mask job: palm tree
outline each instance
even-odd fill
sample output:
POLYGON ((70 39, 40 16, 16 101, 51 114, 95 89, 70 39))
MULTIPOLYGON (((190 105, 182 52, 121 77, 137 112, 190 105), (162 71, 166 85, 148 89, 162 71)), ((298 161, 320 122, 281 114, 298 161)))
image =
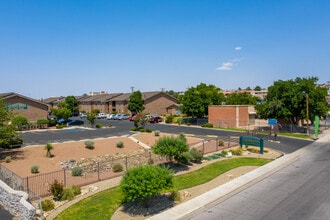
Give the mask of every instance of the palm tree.
POLYGON ((51 150, 54 148, 51 143, 47 143, 45 146, 45 150, 47 150, 47 152, 46 156, 50 158, 51 156, 52 158, 51 150))

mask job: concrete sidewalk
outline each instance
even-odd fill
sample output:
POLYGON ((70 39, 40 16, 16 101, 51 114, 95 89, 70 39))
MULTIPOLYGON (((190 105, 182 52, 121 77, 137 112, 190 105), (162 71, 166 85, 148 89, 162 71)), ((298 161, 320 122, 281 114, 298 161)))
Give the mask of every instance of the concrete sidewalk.
MULTIPOLYGON (((172 208, 161 213, 148 218, 148 220, 156 220, 181 219, 185 216, 189 215, 193 212, 203 208, 207 205, 212 203, 223 197, 228 197, 234 193, 238 192, 245 187, 252 183, 262 179, 267 176, 277 171, 298 159, 302 155, 308 152, 314 147, 314 142, 309 145, 296 151, 293 153, 285 155, 280 158, 275 160, 244 175, 234 179, 231 181, 218 187, 199 196, 184 203, 178 205, 172 208)), ((330 130, 325 130, 317 141, 325 141, 330 143, 330 130)))

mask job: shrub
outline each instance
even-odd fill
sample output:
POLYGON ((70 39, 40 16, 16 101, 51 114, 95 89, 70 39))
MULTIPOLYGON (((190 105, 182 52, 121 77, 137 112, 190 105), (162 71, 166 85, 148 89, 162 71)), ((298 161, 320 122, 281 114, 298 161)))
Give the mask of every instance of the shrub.
POLYGON ((51 156, 52 158, 51 150, 54 148, 52 144, 51 143, 47 143, 45 146, 45 150, 47 151, 46 156, 50 158, 51 156))
POLYGON ((130 131, 138 131, 138 129, 139 128, 134 127, 130 128, 130 131))
POLYGON ((31 173, 39 173, 39 166, 38 165, 35 165, 31 166, 31 173))
POLYGON ((213 124, 211 123, 206 123, 202 125, 201 126, 201 127, 205 127, 212 128, 213 126, 213 124))
POLYGON ((99 124, 101 123, 97 124, 96 123, 96 128, 102 128, 103 126, 103 124, 99 124))
POLYGON ((63 192, 64 188, 62 183, 59 183, 56 179, 52 185, 51 183, 51 192, 56 199, 60 200, 63 194, 63 192))
POLYGON ((155 136, 159 136, 160 135, 160 131, 159 130, 155 130, 154 133, 155 136))
POLYGON ((148 164, 150 165, 154 164, 154 160, 151 158, 148 159, 148 164))
POLYGON ((119 163, 115 163, 117 164, 114 164, 112 168, 113 172, 122 172, 123 170, 123 166, 119 163))
POLYGON ((230 152, 232 152, 233 155, 241 156, 243 153, 243 152, 242 148, 239 147, 235 149, 231 149, 230 152))
POLYGON ((11 156, 6 156, 5 161, 5 163, 10 163, 12 160, 11 156))
POLYGON ((182 155, 184 159, 180 160, 183 162, 181 163, 188 164, 189 161, 193 160, 193 157, 190 152, 183 152, 182 155))
POLYGON ((57 121, 53 119, 49 119, 49 121, 48 125, 51 127, 56 126, 57 122, 57 121))
POLYGON ((65 127, 65 125, 63 124, 58 124, 57 126, 56 124, 56 129, 61 129, 65 127))
POLYGON ((227 151, 223 150, 222 149, 221 154, 226 155, 227 155, 227 151))
POLYGON ((45 118, 41 118, 37 120, 37 125, 39 126, 44 125, 48 125, 49 121, 49 120, 45 118))
POLYGON ((81 187, 73 185, 72 187, 71 187, 74 193, 74 195, 80 195, 81 193, 81 187))
POLYGON ((52 200, 48 199, 45 199, 47 200, 43 200, 41 203, 42 209, 44 211, 49 211, 54 209, 55 208, 55 204, 52 200))
POLYGON ((174 116, 171 114, 172 115, 167 116, 165 120, 165 123, 172 123, 173 121, 174 116))
POLYGON ((174 202, 176 201, 177 202, 181 201, 181 196, 179 191, 177 190, 173 190, 170 192, 169 199, 174 202))
POLYGON ((151 128, 147 128, 146 131, 147 133, 151 133, 152 131, 152 129, 151 128))
POLYGON ((89 149, 94 149, 94 142, 90 140, 86 140, 88 141, 85 141, 85 147, 89 149))
POLYGON ((143 128, 138 128, 138 131, 141 132, 145 132, 145 129, 143 128))
POLYGON ((69 201, 73 200, 75 196, 73 190, 70 188, 64 188, 62 198, 61 196, 61 200, 69 200, 69 201))
POLYGON ((119 148, 123 148, 124 147, 124 143, 122 141, 118 141, 116 144, 117 147, 119 148))
POLYGON ((19 115, 15 115, 12 119, 11 122, 18 130, 22 130, 24 126, 28 125, 28 121, 26 117, 24 116, 19 115))
POLYGON ((218 146, 224 146, 224 141, 221 139, 219 139, 218 142, 218 146))
POLYGON ((131 168, 126 172, 121 181, 119 186, 124 195, 125 201, 131 201, 140 200, 143 205, 147 205, 147 199, 159 193, 163 190, 173 187, 173 172, 168 168, 161 166, 157 166, 145 165, 143 166, 139 166, 131 168))
POLYGON ((192 156, 193 160, 198 162, 202 160, 203 156, 203 153, 197 149, 195 148, 191 148, 190 153, 192 156))
POLYGON ((81 176, 83 172, 83 168, 78 166, 74 167, 73 167, 71 171, 72 176, 81 176))

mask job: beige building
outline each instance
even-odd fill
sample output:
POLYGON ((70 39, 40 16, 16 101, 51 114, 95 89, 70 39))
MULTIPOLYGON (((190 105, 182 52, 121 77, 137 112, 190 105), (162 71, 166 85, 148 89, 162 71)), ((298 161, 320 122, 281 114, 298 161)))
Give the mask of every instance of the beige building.
POLYGON ((41 118, 47 118, 48 114, 48 105, 38 100, 34 99, 15 93, 2 93, 4 94, 0 94, 0 95, 5 102, 6 103, 6 107, 8 110, 12 110, 15 114, 21 115, 26 117, 29 121, 34 122, 41 118))

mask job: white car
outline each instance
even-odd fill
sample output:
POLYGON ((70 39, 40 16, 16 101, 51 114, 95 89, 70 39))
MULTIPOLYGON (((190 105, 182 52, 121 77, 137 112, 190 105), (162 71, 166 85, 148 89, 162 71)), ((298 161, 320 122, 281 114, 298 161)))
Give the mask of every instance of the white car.
POLYGON ((107 114, 106 118, 109 120, 114 119, 115 114, 107 114))
POLYGON ((106 114, 104 113, 98 113, 97 117, 98 119, 102 119, 106 118, 106 114))

